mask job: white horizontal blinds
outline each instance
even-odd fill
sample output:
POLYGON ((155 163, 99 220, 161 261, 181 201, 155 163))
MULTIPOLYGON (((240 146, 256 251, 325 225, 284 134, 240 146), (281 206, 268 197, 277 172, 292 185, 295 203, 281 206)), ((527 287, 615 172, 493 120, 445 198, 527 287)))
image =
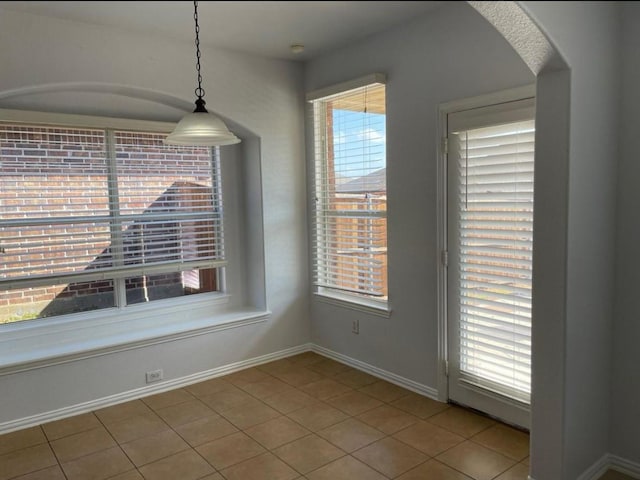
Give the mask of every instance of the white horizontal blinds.
POLYGON ((315 281, 317 286, 384 299, 387 295, 386 164, 385 89, 383 84, 374 84, 316 100, 314 106, 316 133, 315 202, 316 206, 315 245, 315 281))
MULTIPOLYGON (((77 274, 86 271, 112 267, 112 260, 107 251, 111 242, 108 188, 108 164, 106 156, 105 135, 102 130, 15 125, 0 123, 0 279, 6 288, 18 288, 14 283, 21 279, 30 278, 31 282, 21 286, 33 286, 39 283, 38 279, 77 274)), ((45 279, 41 284, 51 284, 45 279)))
POLYGON ((217 267, 224 264, 220 178, 217 151, 201 147, 171 147, 163 145, 164 134, 117 132, 94 129, 0 124, 0 289, 4 291, 73 283, 68 289, 82 288, 83 295, 93 289, 111 288, 113 279, 217 267))
POLYGON ((224 259, 222 209, 217 151, 207 147, 184 147, 164 145, 163 140, 166 135, 135 132, 115 132, 115 138, 118 210, 116 221, 121 244, 121 262, 126 266, 144 266, 145 272, 162 271, 176 271, 199 267, 203 268, 220 266, 224 259))
POLYGON ((534 174, 534 120, 523 121, 457 132, 454 137, 452 154, 456 156, 459 177, 458 206, 458 230, 460 250, 460 370, 462 376, 496 391, 528 402, 530 394, 531 360, 531 298, 534 174))

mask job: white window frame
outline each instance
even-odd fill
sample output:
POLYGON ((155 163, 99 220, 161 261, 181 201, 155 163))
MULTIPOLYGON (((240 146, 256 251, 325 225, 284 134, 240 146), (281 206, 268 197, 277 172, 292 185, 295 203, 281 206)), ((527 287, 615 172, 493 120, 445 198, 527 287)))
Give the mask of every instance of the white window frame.
MULTIPOLYGON (((319 132, 327 127, 322 114, 324 110, 320 104, 334 96, 345 94, 350 91, 373 85, 386 85, 386 75, 379 73, 375 73, 335 85, 310 92, 306 96, 307 102, 311 103, 313 142, 312 194, 313 216, 312 241, 312 272, 317 265, 317 254, 315 245, 318 228, 316 201, 319 187, 315 173, 318 162, 326 163, 326 136, 319 132)), ((322 302, 383 317, 389 317, 391 313, 389 298, 385 299, 378 299, 355 292, 342 291, 317 284, 315 274, 312 274, 313 293, 316 299, 322 302)), ((386 218, 386 210, 380 214, 380 218, 386 218)))
MULTIPOLYGON (((11 323, 0 325, 0 375, 8 374, 131 349, 265 321, 271 316, 267 308, 237 307, 230 305, 231 294, 226 291, 225 267, 218 267, 218 291, 96 310, 11 323)), ((0 109, 0 121, 63 127, 96 128, 107 130, 127 130, 169 134, 175 127, 174 123, 67 114, 0 109)))

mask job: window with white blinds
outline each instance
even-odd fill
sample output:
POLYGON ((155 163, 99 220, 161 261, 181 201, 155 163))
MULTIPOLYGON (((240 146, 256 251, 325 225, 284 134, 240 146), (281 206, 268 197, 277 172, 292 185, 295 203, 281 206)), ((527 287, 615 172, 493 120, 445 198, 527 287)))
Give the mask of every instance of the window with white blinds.
POLYGON ((534 119, 456 132, 452 138, 451 146, 458 170, 458 217, 460 326, 460 371, 461 377, 517 399, 528 402, 530 397, 531 359, 531 297, 534 182, 534 119))
POLYGON ((386 157, 385 85, 376 83, 319 98, 313 100, 315 136, 315 226, 313 234, 314 264, 314 281, 320 292, 333 291, 386 301, 387 293, 386 157))
POLYGON ((200 147, 164 146, 165 134, 125 131, 0 123, 0 323, 129 304, 215 290, 215 268, 225 265, 224 257, 219 163, 216 150, 200 147))

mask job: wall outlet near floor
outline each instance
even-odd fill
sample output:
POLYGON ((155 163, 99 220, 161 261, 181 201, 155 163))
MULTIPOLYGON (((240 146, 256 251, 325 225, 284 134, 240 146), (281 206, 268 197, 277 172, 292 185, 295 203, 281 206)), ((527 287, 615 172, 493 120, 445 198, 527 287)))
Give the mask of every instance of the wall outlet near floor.
POLYGON ((161 369, 160 369, 152 371, 146 372, 146 382, 147 384, 159 381, 163 379, 163 370, 161 369))
POLYGON ((353 321, 352 319, 352 333, 357 334, 359 334, 359 321, 358 319, 354 319, 353 321))

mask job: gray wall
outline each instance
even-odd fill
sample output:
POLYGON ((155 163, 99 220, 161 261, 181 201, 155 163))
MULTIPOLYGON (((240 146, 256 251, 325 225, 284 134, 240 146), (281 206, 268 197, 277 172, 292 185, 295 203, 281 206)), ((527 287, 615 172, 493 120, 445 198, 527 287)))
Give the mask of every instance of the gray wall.
POLYGON ((638 188, 640 181, 640 138, 639 134, 640 122, 640 48, 640 2, 622 2, 622 56, 625 60, 622 65, 622 95, 620 123, 621 145, 618 176, 618 189, 616 283, 616 314, 614 330, 614 349, 612 375, 613 380, 612 403, 611 453, 640 463, 640 375, 638 369, 640 365, 640 350, 637 345, 640 340, 640 258, 640 212, 640 192, 638 188))
MULTIPOLYGON (((439 103, 533 83, 534 77, 514 51, 491 26, 466 4, 453 2, 407 25, 367 39, 360 43, 310 62, 305 73, 306 90, 310 91, 374 72, 387 73, 387 156, 389 296, 393 311, 391 318, 383 318, 325 303, 312 298, 312 339, 314 343, 434 389, 437 389, 438 355, 437 286, 437 189, 438 111, 439 103), (357 317, 360 322, 360 335, 351 334, 351 321, 357 317)), ((308 141, 308 159, 313 157, 308 141)))
MULTIPOLYGON (((309 339, 305 176, 303 136, 302 65, 205 48, 202 53, 203 75, 207 106, 241 126, 243 132, 251 134, 236 152, 244 165, 226 169, 231 178, 243 178, 262 186, 262 199, 256 197, 260 190, 228 192, 229 212, 239 215, 230 231, 240 243, 229 248, 250 250, 251 258, 239 254, 229 267, 233 304, 248 302, 259 308, 270 308, 271 318, 265 322, 54 366, 48 366, 20 373, 0 375, 0 424, 126 392, 144 386, 144 371, 163 367, 167 381, 307 343, 309 339), (266 260, 265 268, 250 268, 247 261, 266 260), (248 276, 247 289, 242 286, 248 276)), ((195 77, 193 44, 123 30, 0 10, 0 108, 18 108, 30 110, 63 110, 67 112, 177 121, 184 113, 152 101, 165 95, 192 102, 195 77), (147 99, 137 100, 116 95, 73 92, 73 85, 97 82, 116 92, 118 85, 143 91, 147 99), (24 94, 30 87, 43 87, 41 94, 24 94), (71 93, 58 91, 59 84, 71 86, 71 93)), ((223 152, 223 160, 229 168, 232 159, 223 152)), ((238 181, 236 187, 249 188, 238 181)))
MULTIPOLYGON (((571 74, 569 158, 567 220, 566 305, 564 366, 563 459, 562 479, 574 479, 603 456, 609 449, 610 378, 613 318, 616 187, 618 140, 617 132, 619 69, 618 46, 618 19, 616 6, 602 2, 522 2, 539 23, 570 66, 571 74)), ((546 472, 543 459, 533 463, 532 476, 541 479, 552 477, 546 472)), ((534 458, 536 453, 536 444, 546 443, 544 428, 537 431, 534 417, 534 458)), ((539 390, 535 394, 555 394, 539 390)), ((542 336, 533 341, 546 341, 542 336)), ((551 364, 544 371, 551 371, 551 364)))

